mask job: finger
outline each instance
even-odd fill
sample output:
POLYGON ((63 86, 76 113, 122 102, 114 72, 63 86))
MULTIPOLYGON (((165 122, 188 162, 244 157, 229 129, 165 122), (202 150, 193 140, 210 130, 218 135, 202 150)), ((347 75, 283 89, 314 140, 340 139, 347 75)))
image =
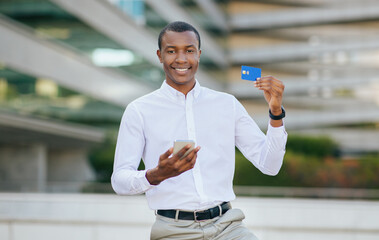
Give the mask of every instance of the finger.
POLYGON ((194 154, 190 159, 189 156, 186 156, 184 159, 184 161, 179 161, 182 163, 180 171, 181 170, 183 172, 193 168, 196 162, 197 158, 197 153, 194 153, 194 154))
POLYGON ((256 79, 261 81, 265 80, 270 80, 281 81, 279 80, 273 76, 269 75, 265 76, 261 77, 256 79))
POLYGON ((179 164, 175 166, 179 167, 178 168, 178 171, 182 173, 183 172, 187 171, 193 168, 196 162, 197 158, 197 153, 201 148, 202 147, 198 146, 196 148, 191 151, 191 153, 181 160, 184 160, 182 161, 176 161, 176 164, 179 164))
POLYGON ((198 151, 200 150, 200 146, 197 147, 190 152, 187 156, 182 159, 183 160, 184 160, 188 162, 190 162, 194 156, 196 156, 198 151))
POLYGON ((196 162, 197 158, 197 154, 196 152, 194 156, 191 160, 191 161, 188 162, 189 168, 191 168, 191 170, 194 166, 196 162))
POLYGON ((266 78, 260 78, 258 79, 254 82, 254 86, 259 89, 261 90, 262 89, 265 87, 270 86, 268 85, 273 84, 270 82, 272 81, 266 78))
POLYGON ((169 148, 166 152, 161 155, 160 156, 160 160, 161 160, 169 158, 169 157, 172 153, 173 152, 173 148, 171 148, 173 147, 169 148))
POLYGON ((259 89, 267 91, 274 93, 282 93, 284 91, 284 87, 279 86, 271 84, 261 84, 260 86, 259 84, 259 89))
POLYGON ((284 84, 279 80, 271 76, 267 77, 258 78, 255 82, 255 85, 270 84, 278 86, 280 86, 284 84))
POLYGON ((182 161, 176 161, 181 164, 181 170, 184 171, 185 171, 189 169, 193 168, 194 165, 196 161, 197 157, 197 153, 200 149, 200 147, 199 146, 194 149, 185 157, 180 160, 182 161))
POLYGON ((258 89, 275 93, 281 94, 284 90, 284 85, 280 83, 274 83, 270 81, 261 81, 263 82, 259 82, 255 85, 258 89))
POLYGON ((187 151, 192 147, 190 146, 192 145, 188 144, 185 146, 173 156, 173 158, 178 159, 182 158, 187 151))
POLYGON ((268 82, 266 81, 271 82, 277 84, 281 84, 282 82, 278 79, 272 76, 263 76, 265 77, 258 78, 257 77, 256 82, 268 82))
POLYGON ((284 89, 284 85, 281 81, 274 79, 270 79, 266 80, 263 80, 258 83, 262 86, 271 86, 277 88, 284 89))

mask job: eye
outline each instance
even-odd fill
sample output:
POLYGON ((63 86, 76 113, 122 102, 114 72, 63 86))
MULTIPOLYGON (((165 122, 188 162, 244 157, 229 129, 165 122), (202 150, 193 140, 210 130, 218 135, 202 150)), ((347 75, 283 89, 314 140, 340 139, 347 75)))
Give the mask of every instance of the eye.
POLYGON ((190 49, 186 51, 189 53, 193 53, 195 51, 190 49))
POLYGON ((171 53, 169 54, 175 53, 175 50, 168 50, 167 53, 171 53))

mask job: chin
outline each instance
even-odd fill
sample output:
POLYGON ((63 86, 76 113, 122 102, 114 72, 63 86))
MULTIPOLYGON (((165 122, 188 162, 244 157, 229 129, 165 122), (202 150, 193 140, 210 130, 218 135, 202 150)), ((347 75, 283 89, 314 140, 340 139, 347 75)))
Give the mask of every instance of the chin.
POLYGON ((195 80, 190 79, 182 80, 174 79, 173 81, 174 83, 179 85, 183 85, 194 82, 195 80))
POLYGON ((190 83, 194 81, 195 77, 191 75, 180 76, 172 74, 170 78, 170 80, 176 84, 180 85, 184 85, 190 83))

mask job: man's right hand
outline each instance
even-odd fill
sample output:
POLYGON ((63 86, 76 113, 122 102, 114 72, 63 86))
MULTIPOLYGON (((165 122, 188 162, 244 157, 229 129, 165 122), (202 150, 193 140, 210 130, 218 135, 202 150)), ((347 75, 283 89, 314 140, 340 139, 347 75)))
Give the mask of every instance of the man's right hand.
POLYGON ((177 176, 184 172, 193 168, 196 162, 197 153, 200 149, 199 146, 192 150, 186 157, 182 158, 182 157, 191 147, 190 143, 184 147, 177 153, 170 157, 173 151, 173 148, 171 148, 161 155, 160 154, 159 162, 157 167, 149 170, 146 173, 146 177, 151 185, 157 185, 164 180, 172 177, 177 176))

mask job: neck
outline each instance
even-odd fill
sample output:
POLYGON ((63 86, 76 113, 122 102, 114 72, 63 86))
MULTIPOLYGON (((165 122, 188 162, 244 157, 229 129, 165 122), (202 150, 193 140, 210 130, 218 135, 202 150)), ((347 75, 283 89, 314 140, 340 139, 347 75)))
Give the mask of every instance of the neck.
POLYGON ((182 93, 186 96, 187 96, 188 92, 192 90, 194 87, 196 83, 196 81, 186 84, 176 84, 170 81, 167 81, 166 79, 166 83, 178 91, 182 93))

